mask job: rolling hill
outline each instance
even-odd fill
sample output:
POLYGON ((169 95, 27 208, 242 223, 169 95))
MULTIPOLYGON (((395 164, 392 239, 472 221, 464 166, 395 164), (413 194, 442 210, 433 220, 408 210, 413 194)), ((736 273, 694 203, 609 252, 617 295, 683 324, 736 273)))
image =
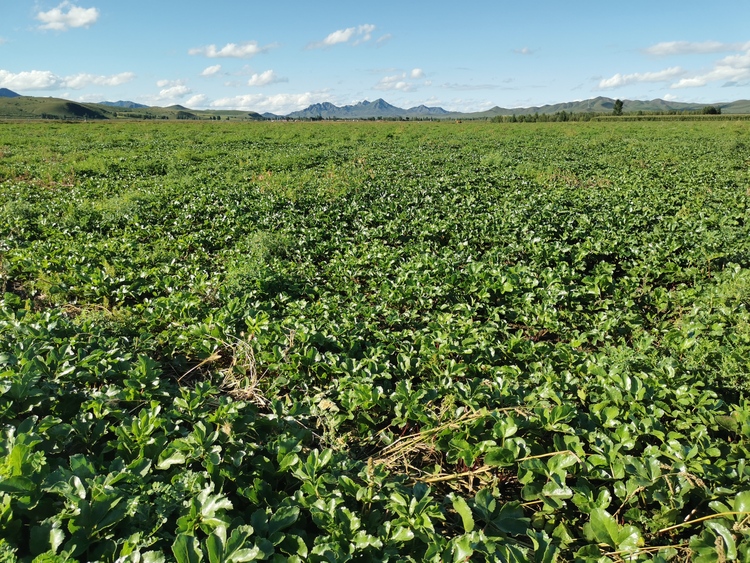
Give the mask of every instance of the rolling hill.
MULTIPOLYGON (((339 107, 329 102, 313 104, 304 109, 283 115, 240 110, 193 110, 180 105, 165 107, 148 106, 128 101, 92 103, 82 103, 57 98, 22 96, 3 87, 0 91, 0 119, 118 119, 172 119, 254 121, 268 119, 487 119, 500 116, 539 114, 553 114, 564 111, 570 113, 611 114, 615 100, 607 97, 539 106, 516 108, 494 107, 486 111, 473 113, 451 112, 439 107, 418 106, 406 109, 395 106, 382 99, 361 102, 339 107)), ((685 103, 656 99, 647 101, 639 100, 624 100, 624 114, 659 112, 699 111, 707 105, 718 106, 723 114, 750 114, 750 100, 740 100, 727 103, 709 104, 685 103)))

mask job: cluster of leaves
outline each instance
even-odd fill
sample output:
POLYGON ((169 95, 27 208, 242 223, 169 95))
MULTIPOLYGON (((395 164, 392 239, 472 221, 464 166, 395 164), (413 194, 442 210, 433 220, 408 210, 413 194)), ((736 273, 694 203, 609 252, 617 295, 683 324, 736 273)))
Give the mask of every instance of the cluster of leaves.
POLYGON ((611 561, 750 560, 750 402, 746 396, 750 366, 750 131, 743 122, 703 123, 541 124, 497 130, 490 124, 117 124, 3 125, 0 139, 0 561, 331 561, 364 560, 611 561))

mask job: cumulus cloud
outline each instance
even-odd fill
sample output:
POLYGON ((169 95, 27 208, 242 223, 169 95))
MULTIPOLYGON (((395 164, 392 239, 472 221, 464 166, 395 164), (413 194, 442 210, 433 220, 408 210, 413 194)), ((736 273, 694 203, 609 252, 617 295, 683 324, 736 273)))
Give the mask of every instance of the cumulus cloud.
POLYGON ((631 84, 649 82, 662 82, 671 80, 684 73, 683 69, 679 67, 671 67, 660 71, 640 73, 622 74, 618 73, 609 78, 603 79, 599 82, 599 88, 604 89, 609 89, 623 87, 631 84))
POLYGON ((35 15, 36 19, 43 23, 37 27, 44 30, 51 30, 64 31, 71 28, 88 27, 93 24, 98 20, 100 14, 98 8, 84 8, 74 5, 67 1, 60 3, 57 7, 46 12, 40 11, 35 15))
POLYGON ((180 99, 192 94, 192 90, 185 84, 183 80, 160 80, 155 84, 161 89, 159 93, 156 97, 156 101, 164 101, 180 99))
POLYGON ((90 85, 109 86, 118 86, 130 82, 135 78, 135 74, 131 72, 124 72, 118 74, 107 76, 103 76, 81 73, 71 76, 65 78, 64 83, 65 87, 75 89, 81 89, 90 85))
POLYGON ((211 76, 216 74, 221 70, 222 66, 219 64, 215 65, 213 65, 205 68, 201 73, 201 76, 211 76))
POLYGON ((14 73, 4 70, 0 70, 0 87, 4 87, 15 90, 54 90, 62 87, 63 79, 50 71, 40 71, 36 70, 14 73))
POLYGON ((204 94, 196 94, 191 97, 185 101, 185 105, 190 108, 202 108, 207 107, 208 103, 208 97, 204 94))
POLYGON ((284 82, 288 82, 287 78, 280 77, 272 70, 268 70, 261 73, 254 73, 248 81, 248 86, 264 86, 276 83, 284 82))
POLYGON ((411 71, 388 75, 383 78, 372 88, 376 90, 389 91, 413 92, 420 86, 427 86, 431 85, 431 81, 418 82, 426 77, 425 73, 423 69, 414 67, 411 71))
POLYGON ((406 80, 406 73, 392 75, 383 77, 373 88, 377 90, 390 91, 397 91, 410 92, 416 89, 414 84, 406 80))
POLYGON ((131 72, 126 72, 108 76, 83 73, 62 77, 50 71, 31 70, 14 73, 4 70, 0 70, 0 86, 15 90, 55 90, 67 88, 76 89, 81 89, 91 85, 108 86, 118 86, 129 82, 135 78, 135 74, 131 72))
POLYGON ((282 93, 273 95, 251 94, 222 98, 211 102, 210 107, 217 109, 235 109, 247 111, 268 112, 279 114, 285 114, 302 109, 314 103, 330 101, 330 94, 326 91, 319 92, 308 92, 297 94, 282 93))
POLYGON ((339 44, 351 42, 354 46, 371 40, 373 31, 376 29, 376 26, 371 24, 364 24, 358 26, 334 31, 321 41, 308 44, 307 49, 314 49, 330 47, 339 44))
POLYGON ((264 53, 276 46, 272 44, 264 46, 260 46, 257 41, 250 41, 242 43, 229 43, 220 48, 215 45, 211 45, 193 48, 187 52, 191 55, 201 55, 210 58, 251 58, 258 54, 264 53))
POLYGON ((712 82, 725 82, 725 85, 739 85, 744 81, 750 79, 750 48, 746 52, 728 56, 721 59, 715 63, 712 69, 706 72, 689 77, 686 77, 671 85, 671 88, 678 88, 697 87, 704 86, 712 82))
POLYGON ((692 54, 707 54, 746 50, 750 49, 750 42, 744 43, 725 43, 714 41, 695 42, 681 41, 673 41, 669 42, 661 42, 644 49, 644 53, 654 56, 666 56, 692 54))

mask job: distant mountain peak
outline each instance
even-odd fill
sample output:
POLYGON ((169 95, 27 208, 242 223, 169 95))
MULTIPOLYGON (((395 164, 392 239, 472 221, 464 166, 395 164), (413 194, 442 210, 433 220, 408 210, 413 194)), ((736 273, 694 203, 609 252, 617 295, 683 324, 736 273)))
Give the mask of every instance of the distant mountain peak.
POLYGON ((0 97, 8 97, 6 98, 20 97, 20 94, 17 93, 10 90, 6 88, 0 88, 0 97))
POLYGON ((403 109, 393 105, 380 98, 373 101, 364 100, 351 105, 339 107, 329 102, 313 104, 302 110, 290 113, 286 117, 301 119, 329 118, 348 119, 395 118, 423 117, 433 115, 442 115, 450 113, 441 108, 429 108, 423 105, 417 108, 403 109))
POLYGON ((138 109, 150 107, 149 106, 130 101, 125 101, 121 100, 116 102, 106 101, 99 102, 100 105, 104 105, 112 107, 117 107, 129 109, 138 109))

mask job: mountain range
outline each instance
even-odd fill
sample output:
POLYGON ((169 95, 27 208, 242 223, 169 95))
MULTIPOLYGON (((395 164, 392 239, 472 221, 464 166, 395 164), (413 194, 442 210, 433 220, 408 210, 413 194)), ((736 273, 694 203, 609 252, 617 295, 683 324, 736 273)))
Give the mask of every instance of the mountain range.
POLYGON ((149 106, 130 101, 121 101, 123 100, 115 102, 105 101, 99 102, 100 105, 105 105, 111 107, 115 107, 131 109, 138 109, 150 107, 149 106))
MULTIPOLYGON (((351 105, 337 106, 329 102, 313 104, 304 109, 284 115, 238 110, 192 110, 179 105, 164 107, 149 106, 131 101, 124 101, 92 103, 75 102, 56 98, 23 96, 6 88, 0 88, 0 118, 67 118, 106 119, 130 117, 138 119, 206 119, 254 120, 273 119, 488 119, 499 116, 538 114, 554 114, 559 112, 578 113, 611 114, 616 100, 606 97, 548 105, 518 108, 505 108, 497 106, 481 112, 468 113, 448 111, 440 107, 430 107, 422 105, 405 109, 393 105, 382 99, 363 101, 351 105)), ((627 114, 641 112, 670 112, 699 111, 710 105, 720 109, 722 114, 750 114, 750 100, 740 100, 728 103, 706 104, 677 102, 659 99, 649 100, 624 100, 623 112, 627 114)))
POLYGON ((335 118, 344 119, 352 119, 410 117, 444 117, 451 113, 439 107, 432 108, 422 105, 406 109, 399 108, 380 98, 372 102, 366 100, 353 105, 347 105, 340 107, 328 102, 311 105, 303 110, 292 112, 284 117, 295 119, 335 118))
MULTIPOLYGON (((303 110, 293 112, 285 116, 279 116, 272 114, 262 114, 267 118, 318 119, 329 119, 333 118, 342 119, 395 118, 488 118, 505 115, 552 114, 564 111, 571 113, 594 113, 611 114, 615 103, 615 99, 604 97, 599 97, 588 100, 519 108, 505 108, 497 106, 485 111, 472 113, 452 112, 439 107, 429 107, 422 105, 406 109, 399 108, 379 99, 372 102, 366 101, 340 107, 330 103, 320 103, 311 105, 303 110)), ((750 113, 750 100, 742 100, 730 103, 708 104, 675 102, 658 99, 648 101, 634 100, 624 100, 623 112, 638 112, 699 111, 704 107, 711 105, 722 109, 722 113, 750 113)))

